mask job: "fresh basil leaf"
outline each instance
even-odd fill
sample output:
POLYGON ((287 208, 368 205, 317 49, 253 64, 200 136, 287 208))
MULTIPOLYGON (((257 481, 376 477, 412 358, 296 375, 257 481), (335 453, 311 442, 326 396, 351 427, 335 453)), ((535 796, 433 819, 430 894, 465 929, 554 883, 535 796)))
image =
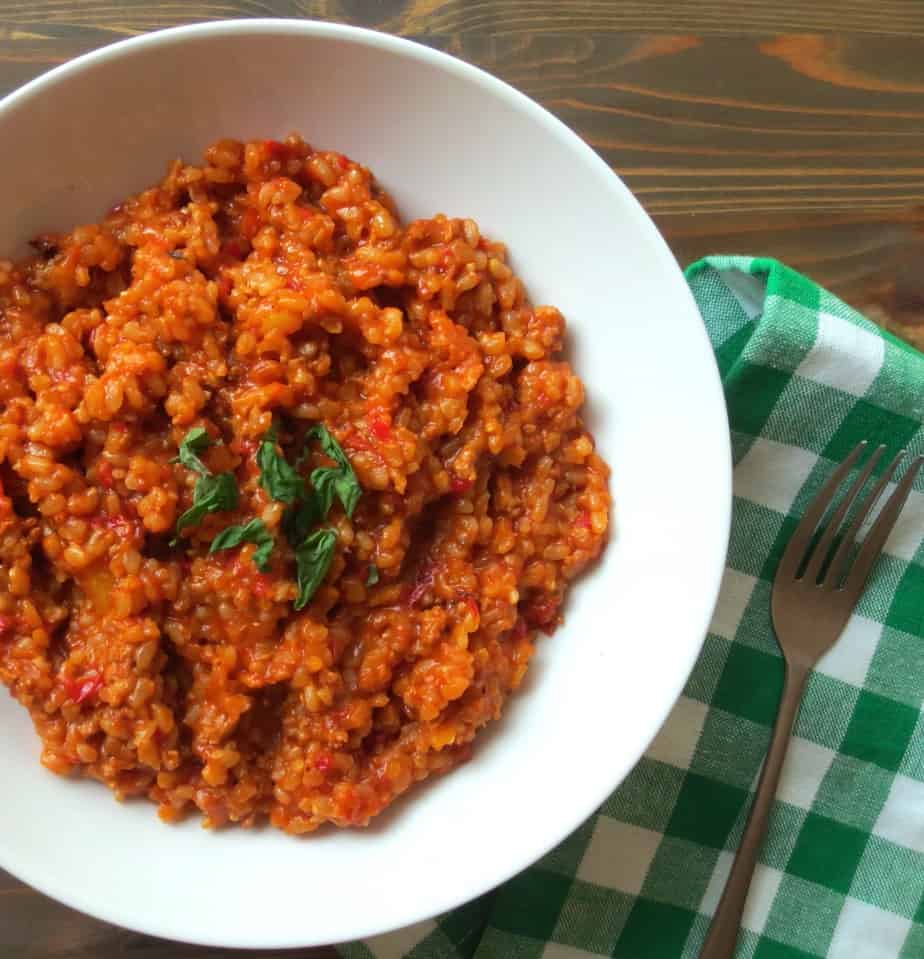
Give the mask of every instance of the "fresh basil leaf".
POLYGON ((253 543, 258 546, 252 555, 253 564, 262 572, 267 572, 270 556, 275 545, 275 541, 272 535, 262 520, 254 517, 245 524, 231 525, 222 530, 212 541, 209 552, 213 553, 218 551, 235 547, 245 543, 253 543))
MULTIPOLYGON (((233 509, 238 505, 238 493, 234 473, 222 473, 217 475, 206 475, 199 478, 195 483, 192 506, 179 517, 176 526, 176 537, 187 527, 197 525, 209 513, 233 509)), ((172 542, 177 543, 175 538, 172 542)))
POLYGON ((171 463, 178 462, 203 477, 208 476, 210 472, 197 455, 212 445, 212 439, 203 427, 195 427, 189 431, 180 443, 177 456, 171 459, 171 463))
POLYGON ((306 446, 312 439, 317 439, 323 453, 336 463, 336 467, 320 467, 312 471, 310 482, 320 502, 321 515, 326 517, 335 496, 341 503, 347 516, 351 518, 362 492, 362 488, 346 455, 338 442, 322 423, 317 423, 305 435, 306 446))
POLYGON ((352 469, 348 460, 340 444, 323 423, 317 423, 305 434, 305 442, 306 446, 312 439, 317 439, 323 453, 333 460, 342 468, 346 470, 352 469))
POLYGON ((337 469, 325 467, 320 467, 312 471, 310 478, 312 490, 317 500, 318 510, 321 516, 326 518, 333 503, 335 492, 335 487, 339 474, 337 469))
POLYGON ((297 574, 297 593, 293 608, 300 611, 309 602, 326 576, 332 561, 337 540, 336 533, 330 527, 317 530, 307 537, 295 550, 295 555, 297 574))
POLYGON ((271 427, 264 436, 257 450, 257 463, 260 470, 259 483, 273 499, 290 505, 306 496, 305 482, 296 469, 291 466, 277 448, 276 428, 271 427))
POLYGON ((320 509, 318 498, 312 493, 305 498, 288 506, 282 515, 281 526, 283 533, 294 550, 306 537, 312 528, 323 518, 320 509))
POLYGON ((365 583, 366 587, 374 586, 378 583, 380 578, 378 569, 375 564, 369 564, 365 583))

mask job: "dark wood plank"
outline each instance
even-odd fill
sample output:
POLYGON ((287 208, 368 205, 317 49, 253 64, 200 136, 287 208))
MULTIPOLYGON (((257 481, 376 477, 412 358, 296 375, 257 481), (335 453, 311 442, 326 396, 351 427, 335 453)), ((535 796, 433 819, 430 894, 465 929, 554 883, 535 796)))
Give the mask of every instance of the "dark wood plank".
MULTIPOLYGON (((149 30, 198 21, 257 16, 316 17, 382 29, 417 40, 482 66, 536 98, 587 139, 628 183, 661 228, 682 264, 711 252, 745 252, 778 257, 810 275, 912 342, 924 345, 924 101, 924 6, 917 0, 843 0, 815 5, 798 0, 715 0, 698 4, 661 0, 215 0, 0 0, 0 96, 53 66, 98 46, 149 30)), ((115 929, 60 907, 0 872, 0 954, 34 959, 105 959, 130 954, 152 959, 200 959, 232 953, 165 943, 115 929)), ((284 954, 299 957, 333 955, 328 951, 284 954)))

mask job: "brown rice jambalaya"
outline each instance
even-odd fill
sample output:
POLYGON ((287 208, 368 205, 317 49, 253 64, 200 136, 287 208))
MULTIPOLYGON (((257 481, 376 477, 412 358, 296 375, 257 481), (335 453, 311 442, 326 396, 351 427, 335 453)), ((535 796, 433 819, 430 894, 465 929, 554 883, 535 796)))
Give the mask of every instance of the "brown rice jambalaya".
POLYGON ((283 141, 219 141, 207 150, 201 167, 174 163, 162 183, 115 207, 100 223, 36 238, 34 257, 0 266, 0 679, 31 715, 50 771, 92 775, 121 797, 148 796, 168 821, 198 808, 209 825, 271 823, 289 832, 365 824, 410 785, 467 759, 477 730, 496 717, 526 671, 537 630, 554 630, 567 584, 604 547, 609 515, 608 472, 580 418, 583 384, 560 355, 566 325, 558 309, 530 305, 499 244, 483 237, 474 222, 438 216, 404 225, 366 168, 336 152, 317 151, 295 136, 283 141))

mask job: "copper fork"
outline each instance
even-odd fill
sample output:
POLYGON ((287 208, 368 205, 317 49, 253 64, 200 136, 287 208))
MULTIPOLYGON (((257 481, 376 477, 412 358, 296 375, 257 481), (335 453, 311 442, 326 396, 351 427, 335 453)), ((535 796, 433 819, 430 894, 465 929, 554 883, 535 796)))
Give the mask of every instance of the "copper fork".
POLYGON ((785 676, 778 716, 741 843, 700 954, 700 959, 732 959, 744 907, 797 713, 808 674, 843 631, 908 496, 924 457, 915 457, 855 552, 857 535, 901 463, 904 453, 899 453, 884 470, 838 539, 851 507, 867 483, 885 448, 881 446, 873 452, 823 528, 818 528, 848 474, 868 445, 862 441, 833 472, 807 509, 783 553, 773 583, 771 601, 772 622, 785 664, 785 676))

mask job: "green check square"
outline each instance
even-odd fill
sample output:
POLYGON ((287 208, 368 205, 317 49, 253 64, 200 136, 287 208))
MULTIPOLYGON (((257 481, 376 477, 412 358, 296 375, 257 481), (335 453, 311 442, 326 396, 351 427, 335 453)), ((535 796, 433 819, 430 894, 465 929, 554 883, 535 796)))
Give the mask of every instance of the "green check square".
POLYGON ((710 326, 710 337, 714 350, 726 349, 727 358, 733 361, 743 350, 749 337, 738 343, 737 355, 731 356, 727 344, 744 331, 750 334, 756 325, 729 288, 721 274, 714 270, 707 270, 701 275, 697 284, 690 288, 701 312, 708 311, 713 320, 710 326))
POLYGON ((754 436, 761 435, 766 421, 779 399, 790 379, 792 374, 771 368, 742 361, 737 363, 725 380, 726 392, 735 392, 747 395, 747 403, 729 403, 729 422, 732 429, 754 436))
POLYGON ((718 850, 666 835, 659 845, 644 882, 641 892, 642 898, 648 899, 696 910, 702 900, 719 855, 718 850), (678 875, 684 877, 682 884, 677 881, 678 875))
POLYGON ((746 718, 756 723, 769 726, 773 724, 778 710, 783 680, 783 664, 781 658, 734 642, 730 651, 714 697, 714 704, 730 713, 746 718))
MULTIPOLYGON (((452 944, 457 959, 471 959, 477 949, 483 932, 493 910, 495 894, 491 892, 442 916, 437 920, 440 931, 452 944)), ((406 959, 416 959, 413 951, 406 959)))
POLYGON ((561 874, 569 877, 575 875, 593 832, 595 817, 591 817, 586 821, 565 840, 536 863, 538 868, 561 874))
POLYGON ((635 900, 634 896, 576 879, 561 912, 552 937, 555 942, 603 955, 609 955, 615 947, 635 900))
POLYGON ((767 300, 765 311, 775 307, 785 312, 788 319, 792 303, 815 315, 819 312, 823 291, 818 284, 795 271, 770 260, 766 265, 769 270, 767 282, 767 300), (776 299, 780 300, 779 304, 773 303, 776 299))
POLYGON ((837 751, 840 747, 852 718, 853 710, 860 692, 856 687, 818 672, 813 672, 810 676, 797 719, 795 731, 796 735, 837 751))
POLYGON ((920 715, 918 711, 906 705, 873 693, 861 691, 840 751, 893 771, 898 770, 920 715))
POLYGON ((883 444, 887 447, 886 454, 890 457, 905 447, 920 428, 920 422, 861 399, 856 401, 825 449, 823 455, 836 462, 841 462, 860 441, 865 440, 874 446, 883 444))
POLYGON ((627 777, 601 807, 600 814, 637 826, 663 833, 685 780, 685 773, 676 767, 659 761, 643 758, 633 769, 627 777))
POLYGON ((640 898, 635 903, 612 955, 616 959, 676 959, 683 948, 696 915, 693 911, 640 898))
POLYGON ((748 795, 746 790, 715 781, 691 772, 687 774, 666 830, 667 835, 720 849, 724 848, 727 838, 748 795))
POLYGON ((748 602, 743 613, 734 637, 735 642, 763 652, 778 660, 775 669, 782 670, 782 662, 780 650, 771 626, 771 605, 772 583, 762 577, 755 582, 748 602))
POLYGON ((924 644, 920 637, 887 626, 883 629, 863 685, 870 691, 918 708, 924 700, 924 644))
POLYGON ((733 518, 726 563, 731 569, 757 577, 764 576, 768 556, 774 548, 785 519, 782 514, 768 508, 738 497, 733 497, 733 518))
POLYGON ((892 774, 873 764, 842 754, 837 754, 819 786, 812 808, 814 813, 870 832, 878 818, 887 799, 894 778, 892 774))
POLYGON ((710 702, 721 675, 731 644, 728 640, 710 632, 706 637, 698 660, 684 688, 683 695, 689 698, 706 703, 710 702))
POLYGON ((847 894, 849 890, 868 839, 868 833, 810 812, 805 819, 787 868, 789 873, 832 890, 847 894))
POLYGON ((924 914, 920 919, 913 924, 900 953, 899 959, 920 959, 924 954, 924 914))
POLYGON ((743 327, 733 334, 714 350, 720 376, 724 379, 730 372, 738 361, 756 325, 752 322, 747 322, 743 327))
POLYGON ((910 742, 898 771, 904 775, 920 782, 924 782, 924 713, 921 712, 910 742))
POLYGON ((760 861, 772 868, 784 872, 794 849, 798 837, 806 818, 806 811, 783 801, 776 800, 771 809, 767 835, 760 853, 760 861))
POLYGON ((737 466, 752 447, 756 439, 756 437, 733 430, 730 432, 732 459, 733 466, 737 466))
POLYGON ((549 939, 558 920, 559 913, 567 898, 572 880, 554 873, 534 868, 518 875, 497 890, 492 919, 493 925, 504 931, 544 941, 549 939))
POLYGON ((816 959, 817 954, 809 953, 795 947, 762 937, 754 953, 754 959, 816 959))
POLYGON ((480 938, 480 930, 476 929, 464 938, 460 946, 447 936, 441 927, 437 927, 407 953, 404 959, 431 959, 435 956, 453 955, 453 957, 466 955, 464 950, 468 949, 468 959, 470 959, 480 938))
POLYGON ((921 354, 916 350, 909 350, 906 343, 897 345, 886 338, 883 363, 878 375, 866 393, 866 399, 882 407, 906 414, 920 412, 909 409, 904 400, 909 394, 913 394, 918 390, 921 376, 921 354))
POLYGON ((877 835, 872 835, 864 851, 850 891, 851 896, 891 913, 913 920, 924 898, 924 855, 889 841, 877 835))
POLYGON ((775 527, 775 534, 766 551, 760 550, 763 557, 760 570, 756 575, 769 584, 773 581, 782 556, 798 524, 798 517, 790 516, 784 516, 775 527))
POLYGON ((888 554, 881 554, 874 567, 865 590, 857 604, 855 612, 881 624, 885 624, 894 594, 907 568, 906 562, 888 554))
MULTIPOLYGON (((495 926, 489 926, 485 931, 477 951, 477 956, 495 959, 541 959, 547 943, 508 932, 495 926)), ((436 953, 420 959, 446 959, 445 954, 436 953)))
POLYGON ((917 910, 914 916, 914 922, 917 924, 924 925, 924 897, 922 897, 917 910))
MULTIPOLYGON (((762 434, 765 438, 811 451, 820 454, 826 449, 836 431, 855 403, 856 398, 829 386, 795 374, 768 419, 762 434), (805 416, 802 411, 811 409, 813 415, 805 416)), ((826 465, 826 471, 830 470, 830 464, 823 460, 821 465, 826 465)))
POLYGON ((817 956, 826 956, 832 936, 843 907, 845 896, 837 891, 787 873, 782 877, 762 934, 767 938, 817 956))
POLYGON ((920 600, 924 593, 924 568, 916 563, 909 563, 899 583, 891 604, 886 620, 886 625, 918 637, 924 637, 924 603, 920 600))
POLYGON ((690 764, 690 771, 701 776, 747 790, 751 788, 758 770, 766 754, 771 731, 763 725, 759 725, 718 708, 712 708, 708 712, 690 764))

